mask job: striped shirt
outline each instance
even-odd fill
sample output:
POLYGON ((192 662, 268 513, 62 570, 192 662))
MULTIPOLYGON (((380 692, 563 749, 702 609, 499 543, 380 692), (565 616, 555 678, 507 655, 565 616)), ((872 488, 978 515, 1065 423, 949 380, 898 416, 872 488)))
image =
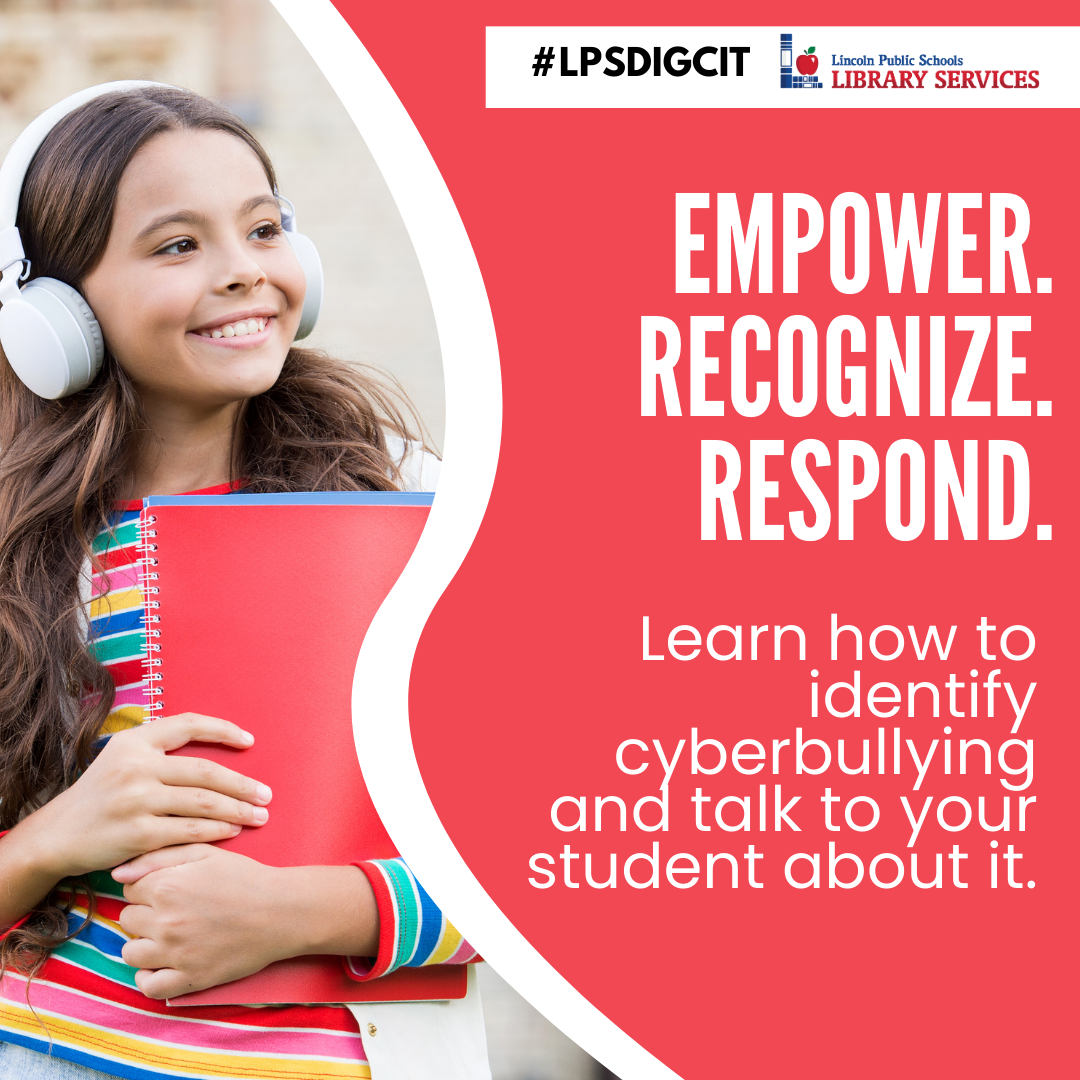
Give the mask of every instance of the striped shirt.
MULTIPOLYGON (((0 1039, 131 1080, 216 1078, 220 1080, 370 1080, 370 1071, 355 1018, 342 1006, 215 1006, 172 1008, 143 996, 134 983, 135 970, 121 959, 121 949, 130 938, 119 926, 120 913, 125 905, 121 887, 104 871, 90 875, 97 901, 96 917, 78 936, 55 949, 38 978, 30 981, 8 973, 0 990, 0 1039)), ((102 730, 109 735, 147 721, 149 691, 156 679, 147 645, 144 600, 153 601, 155 585, 145 578, 136 536, 141 503, 130 503, 93 542, 95 563, 89 600, 89 649, 111 674, 116 687, 115 702, 102 730)), ((379 954, 374 958, 345 958, 346 971, 355 979, 377 978, 403 966, 467 962, 477 955, 435 905, 401 858, 357 863, 372 883, 380 916, 379 954)), ((82 925, 88 913, 85 904, 76 904, 68 920, 72 931, 82 925)), ((231 489, 225 485, 199 493, 224 494, 231 489)))

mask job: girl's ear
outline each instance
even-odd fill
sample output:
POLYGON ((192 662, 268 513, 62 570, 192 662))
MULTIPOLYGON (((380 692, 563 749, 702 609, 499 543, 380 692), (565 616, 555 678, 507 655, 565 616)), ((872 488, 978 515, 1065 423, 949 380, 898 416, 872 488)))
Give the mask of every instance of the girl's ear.
POLYGON ((5 270, 0 286, 0 344, 14 372, 29 389, 42 398, 57 399, 82 390, 93 381, 101 367, 105 351, 102 333, 92 310, 79 292, 64 282, 46 277, 34 279, 20 289, 18 282, 19 263, 5 270))
POLYGON ((295 340, 306 338, 314 329, 321 308, 324 286, 323 268, 315 245, 306 235, 298 233, 296 229, 295 210, 291 201, 276 193, 281 209, 282 228, 304 272, 306 284, 305 298, 295 340))
POLYGON ((284 233, 298 259, 305 276, 306 290, 301 316, 295 339, 299 340, 305 338, 313 331, 321 308, 323 293, 323 268, 315 244, 306 235, 287 230, 284 233))
POLYGON ((19 283, 29 271, 16 221, 23 184, 34 155, 57 123, 78 107, 99 96, 117 91, 164 85, 143 80, 126 80, 101 84, 76 92, 43 112, 24 129, 12 145, 0 167, 0 270, 0 344, 14 372, 33 392, 46 399, 60 398, 86 388, 96 376, 104 359, 104 343, 100 328, 86 300, 72 286, 53 278, 37 278, 21 288, 19 283))

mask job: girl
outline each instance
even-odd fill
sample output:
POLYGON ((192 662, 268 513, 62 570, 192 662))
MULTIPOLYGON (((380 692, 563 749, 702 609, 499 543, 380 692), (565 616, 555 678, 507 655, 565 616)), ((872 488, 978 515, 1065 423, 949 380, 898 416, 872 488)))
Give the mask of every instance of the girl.
POLYGON ((166 752, 194 739, 245 748, 253 737, 224 719, 187 715, 144 724, 143 634, 126 614, 141 607, 140 565, 125 526, 145 495, 193 492, 389 489, 432 484, 435 459, 416 450, 403 417, 375 380, 318 353, 293 347, 305 300, 306 277, 284 233, 272 164, 250 132, 229 112, 194 94, 168 87, 144 86, 99 95, 58 121, 38 150, 23 181, 17 222, 33 277, 52 277, 80 291, 99 323, 106 350, 102 370, 88 387, 57 401, 44 401, 21 384, 6 360, 0 365, 0 829, 0 928, 8 928, 1 946, 0 1076, 257 1077, 484 1076, 476 1001, 440 1010, 430 1005, 380 1006, 392 1020, 380 1043, 377 1025, 336 1006, 166 1008, 163 998, 241 978, 280 958, 310 953, 341 954, 361 977, 384 974, 402 963, 463 962, 474 955, 398 860, 373 861, 357 867, 271 868, 209 845, 268 819, 272 794, 257 778, 166 752), (398 933, 418 911, 441 932, 407 957, 398 933), (404 1060, 401 1039, 440 1054, 420 1028, 448 1041, 437 1071, 404 1060))

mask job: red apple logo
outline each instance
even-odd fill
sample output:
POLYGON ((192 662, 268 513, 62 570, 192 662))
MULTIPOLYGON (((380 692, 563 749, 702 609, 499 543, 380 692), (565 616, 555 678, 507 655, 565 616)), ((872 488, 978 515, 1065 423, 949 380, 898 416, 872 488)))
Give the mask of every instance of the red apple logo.
POLYGON ((818 57, 815 55, 816 47, 810 47, 802 54, 797 57, 796 62, 796 66, 801 75, 812 76, 818 68, 818 57))

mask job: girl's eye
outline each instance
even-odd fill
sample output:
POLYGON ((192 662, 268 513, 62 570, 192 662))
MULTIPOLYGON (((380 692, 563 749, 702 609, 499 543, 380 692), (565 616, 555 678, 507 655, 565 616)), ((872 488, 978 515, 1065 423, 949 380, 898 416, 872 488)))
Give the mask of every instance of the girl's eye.
POLYGON ((249 239, 255 239, 264 241, 268 241, 273 239, 282 233, 282 228, 277 222, 266 222, 256 227, 249 236, 249 239))
POLYGON ((171 243, 160 249, 157 254, 174 255, 187 254, 196 250, 196 245, 194 240, 190 238, 182 238, 171 243))

